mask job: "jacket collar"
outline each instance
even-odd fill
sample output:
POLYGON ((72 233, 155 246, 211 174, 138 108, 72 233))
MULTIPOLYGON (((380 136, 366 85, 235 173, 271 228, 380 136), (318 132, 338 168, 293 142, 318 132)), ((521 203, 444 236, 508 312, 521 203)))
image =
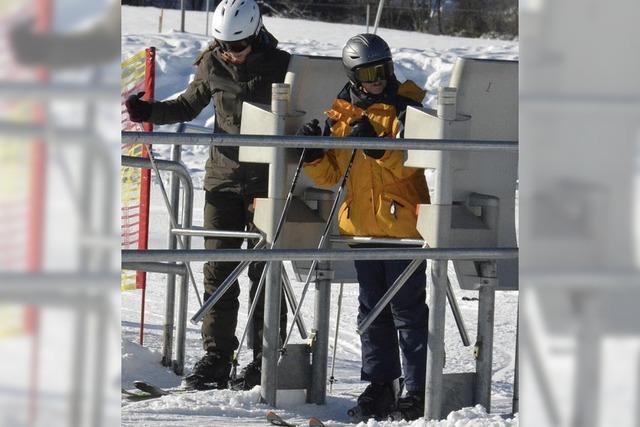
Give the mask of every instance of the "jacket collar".
POLYGON ((253 44, 251 53, 247 57, 245 63, 238 65, 227 63, 222 57, 220 46, 216 42, 212 46, 212 52, 215 57, 230 74, 234 80, 240 81, 244 81, 248 79, 253 75, 261 71, 265 60, 278 45, 278 40, 263 27, 257 36, 253 44))
POLYGON ((394 105, 396 100, 399 84, 394 75, 388 82, 383 92, 379 95, 372 95, 365 92, 360 88, 350 82, 347 83, 338 96, 338 98, 343 99, 363 109, 366 109, 370 106, 376 103, 381 103, 394 105))

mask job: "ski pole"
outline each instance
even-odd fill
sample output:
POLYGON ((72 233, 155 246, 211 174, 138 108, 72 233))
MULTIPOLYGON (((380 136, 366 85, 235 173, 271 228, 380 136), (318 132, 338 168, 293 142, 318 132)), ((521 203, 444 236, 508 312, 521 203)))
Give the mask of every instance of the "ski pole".
POLYGON ((331 372, 329 380, 330 385, 329 389, 329 393, 332 394, 332 387, 334 382, 336 381, 334 375, 336 354, 340 320, 342 303, 343 291, 344 282, 341 282, 339 292, 337 313, 336 320, 336 324, 334 340, 332 360, 332 365, 331 372))
MULTIPOLYGON (((282 274, 285 296, 293 313, 295 312, 298 305, 290 280, 287 273, 285 269, 283 269, 283 276, 282 274)), ((295 319, 300 335, 303 340, 308 338, 306 326, 303 319, 302 314, 295 318, 295 319)))
MULTIPOLYGON (((246 325, 237 350, 234 354, 232 361, 232 370, 231 377, 234 381, 237 376, 236 372, 237 370, 238 360, 248 329, 249 322, 252 320, 259 296, 263 289, 267 272, 272 263, 266 263, 263 269, 256 292, 254 299, 251 304, 246 325)), ((304 147, 300 156, 288 194, 277 224, 272 241, 268 249, 273 249, 281 232, 283 226, 287 211, 293 197, 293 193, 296 187, 299 176, 303 166, 306 149, 304 147)), ((213 306, 217 300, 213 300, 214 294, 210 299, 205 302, 205 307, 201 308, 202 318, 209 307, 213 306)), ((198 317, 198 313, 193 317, 192 322, 198 317)), ((225 288, 221 294, 226 290, 225 288)), ((298 315, 296 310, 296 316, 298 315)))
MULTIPOLYGON (((268 248, 272 250, 280 234, 284 221, 285 215, 293 197, 293 192, 295 189, 302 167, 306 149, 303 149, 292 182, 291 186, 286 198, 285 203, 276 228, 272 242, 268 248)), ((226 281, 225 279, 224 286, 220 286, 204 303, 200 309, 191 319, 191 323, 196 324, 201 321, 207 313, 230 287, 233 281, 226 281)), ((270 263, 264 267, 260 280, 260 282, 264 281, 267 270, 270 263)), ((246 268, 251 262, 244 262, 239 265, 234 272, 241 267, 246 268)))
MULTIPOLYGON (((200 309, 194 314, 190 321, 192 324, 196 324, 202 320, 211 307, 217 303, 217 302, 231 286, 244 270, 250 265, 251 261, 243 261, 232 271, 204 303, 200 309)), ((252 249, 261 249, 265 246, 264 240, 262 236, 252 249)))
POLYGON ((448 301, 454 317, 463 345, 467 348, 470 344, 470 340, 467 331, 465 323, 456 300, 455 295, 450 281, 447 275, 447 287, 446 292, 448 301))
MULTIPOLYGON (((358 334, 362 335, 371 324, 379 315, 389 303, 400 289, 424 261, 421 259, 415 259, 410 262, 402 273, 397 277, 393 283, 366 317, 358 324, 357 329, 358 334)), ((429 245, 425 242, 422 247, 425 248, 429 245)))
MULTIPOLYGON (((351 170, 357 149, 353 149, 350 159, 332 205, 327 222, 320 239, 317 249, 322 249, 329 232, 332 225, 335 212, 351 170)), ((296 318, 301 308, 308 290, 312 273, 315 269, 318 263, 317 259, 313 261, 307 275, 298 306, 294 316, 296 318)), ((281 349, 281 358, 286 352, 286 347, 291 336, 295 324, 292 323, 281 349)))
MULTIPOLYGON (((234 352, 234 355, 232 361, 232 372, 231 377, 234 381, 236 378, 236 369, 238 362, 248 330, 249 323, 252 321, 259 297, 259 296, 263 290, 265 281, 262 279, 266 276, 262 275, 250 307, 246 324, 240 341, 238 346, 238 350, 234 352)), ((293 311, 295 312, 297 305, 286 271, 283 269, 282 274, 283 272, 282 279, 286 296, 293 311)), ((307 335, 305 326, 301 314, 295 320, 301 335, 306 340, 307 335)))
MULTIPOLYGON (((178 228, 176 219, 173 214, 167 193, 163 181, 156 163, 155 158, 151 146, 148 144, 143 144, 147 150, 150 162, 155 173, 158 178, 161 191, 164 200, 165 206, 168 212, 170 221, 172 228, 178 228)), ((203 305, 196 283, 193 272, 191 268, 190 263, 186 262, 185 265, 187 269, 191 283, 193 287, 199 303, 201 307, 203 305)), ((180 235, 175 235, 181 250, 186 248, 180 235)))

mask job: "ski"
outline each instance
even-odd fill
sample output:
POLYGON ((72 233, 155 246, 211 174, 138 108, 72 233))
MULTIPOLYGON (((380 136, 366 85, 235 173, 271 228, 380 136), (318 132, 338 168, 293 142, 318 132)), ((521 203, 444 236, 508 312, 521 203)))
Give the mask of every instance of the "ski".
MULTIPOLYGON (((270 424, 277 426, 284 427, 298 427, 298 424, 294 424, 286 421, 276 413, 273 411, 267 411, 266 417, 270 424)), ((311 427, 326 427, 324 423, 319 419, 315 417, 310 417, 307 422, 304 426, 311 427)))
POLYGON ((159 387, 149 383, 142 381, 134 381, 134 385, 137 389, 150 395, 156 397, 161 397, 171 393, 159 387))
POLYGON ((315 417, 311 417, 308 421, 308 426, 311 427, 325 427, 325 424, 319 419, 315 417))
POLYGON ((217 384, 205 385, 195 388, 188 388, 182 387, 169 389, 165 389, 144 381, 134 381, 134 385, 138 391, 131 391, 122 389, 122 392, 128 400, 137 401, 154 399, 173 394, 190 393, 220 389, 217 384))
POLYGON ((268 411, 266 415, 267 421, 271 424, 276 426, 287 427, 296 427, 296 425, 288 422, 286 421, 273 411, 268 411))
POLYGON ((152 399, 156 398, 156 396, 153 396, 145 392, 137 391, 132 391, 121 388, 121 392, 124 397, 128 400, 133 401, 140 401, 152 399))

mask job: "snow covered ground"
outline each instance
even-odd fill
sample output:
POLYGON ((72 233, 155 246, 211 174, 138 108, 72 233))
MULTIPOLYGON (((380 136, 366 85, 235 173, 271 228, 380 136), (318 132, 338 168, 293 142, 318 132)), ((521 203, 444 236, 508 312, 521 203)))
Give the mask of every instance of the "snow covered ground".
MULTIPOLYGON (((192 62, 211 39, 195 32, 204 33, 205 13, 187 12, 186 28, 193 33, 175 31, 180 24, 178 11, 164 10, 164 33, 157 33, 159 9, 122 6, 122 54, 123 60, 148 45, 157 47, 157 66, 156 99, 166 99, 177 96, 186 86, 194 69, 192 62)), ((217 391, 171 396, 144 402, 122 401, 122 425, 139 426, 226 426, 230 425, 261 426, 266 424, 264 416, 268 406, 258 403, 259 388, 247 392, 217 391)), ((518 59, 518 44, 514 42, 446 37, 393 30, 380 29, 379 33, 391 46, 399 79, 412 79, 429 92, 424 104, 434 108, 436 87, 447 84, 455 58, 461 56, 508 59, 518 59)), ((160 365, 164 298, 164 276, 149 274, 146 302, 147 323, 144 348, 137 344, 139 313, 141 298, 139 291, 122 294, 122 387, 130 389, 134 380, 145 380, 164 387, 177 387, 182 379, 160 365)), ((300 404, 295 397, 281 398, 279 413, 285 418, 300 422, 313 415, 327 421, 329 425, 348 425, 346 411, 366 385, 359 380, 360 360, 360 342, 356 332, 357 284, 345 284, 335 370, 336 382, 325 406, 300 404)), ((265 25, 279 40, 282 48, 292 53, 338 56, 345 41, 351 36, 365 30, 360 26, 265 17, 265 25)), ((492 413, 510 413, 513 386, 517 293, 499 293, 496 298, 495 329, 494 378, 492 389, 492 413)), ((371 422, 359 426, 510 426, 518 424, 517 418, 505 421, 498 415, 487 415, 481 407, 454 412, 441 422, 371 422)), ((462 347, 452 316, 448 313, 446 329, 447 353, 445 372, 468 372, 474 370, 473 348, 462 347)), ((168 221, 158 186, 154 185, 152 192, 150 248, 166 248, 168 221)), ((202 187, 206 147, 184 147, 183 160, 191 171, 197 189, 202 187)), ((471 337, 475 337, 477 302, 462 299, 477 296, 474 292, 460 290, 453 284, 471 337)), ((202 354, 199 328, 188 325, 186 365, 187 371, 202 354)), ((242 275, 238 337, 246 324, 248 279, 242 275)), ((202 225, 203 191, 196 191, 194 224, 202 225)), ((212 108, 208 107, 194 120, 195 124, 212 126, 212 108)), ((332 288, 331 323, 335 325, 338 294, 338 285, 332 288)), ((309 290, 302 313, 313 313, 313 289, 309 290)), ((198 286, 202 287, 202 265, 194 263, 193 268, 198 286)), ((189 314, 194 314, 198 303, 192 291, 189 302, 189 314)), ((169 157, 167 148, 155 150, 158 157, 169 157)), ((243 350, 241 364, 247 363, 250 351, 243 350)), ((299 296, 303 284, 293 281, 293 286, 299 296)), ((202 242, 194 238, 193 247, 202 248, 202 242)), ((163 126, 155 129, 172 130, 176 126, 163 126)), ((305 317, 307 325, 312 324, 312 317, 305 317)))

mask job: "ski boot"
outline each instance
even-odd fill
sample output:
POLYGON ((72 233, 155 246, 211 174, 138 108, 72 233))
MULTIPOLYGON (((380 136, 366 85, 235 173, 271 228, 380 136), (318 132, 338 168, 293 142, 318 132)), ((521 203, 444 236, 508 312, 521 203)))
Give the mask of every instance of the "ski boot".
POLYGON ((395 380, 392 382, 380 383, 372 382, 357 399, 357 405, 348 410, 348 415, 358 422, 362 421, 366 422, 369 418, 373 418, 377 420, 386 420, 388 416, 396 410, 398 397, 401 393, 401 382, 395 380))
POLYGON ((241 370, 240 375, 236 378, 232 378, 230 384, 230 388, 234 390, 250 390, 257 385, 261 385, 261 360, 259 359, 253 361, 248 364, 241 370))
MULTIPOLYGON (((397 411, 400 415, 400 419, 407 421, 412 421, 422 417, 424 415, 425 399, 424 401, 425 394, 424 389, 420 391, 407 391, 406 395, 398 400, 397 411)), ((395 421, 399 421, 397 414, 390 420, 395 421)))
POLYGON ((229 375, 231 368, 231 363, 230 358, 221 356, 217 353, 211 352, 207 352, 194 366, 191 374, 185 377, 185 387, 189 389, 224 389, 228 388, 229 375))

